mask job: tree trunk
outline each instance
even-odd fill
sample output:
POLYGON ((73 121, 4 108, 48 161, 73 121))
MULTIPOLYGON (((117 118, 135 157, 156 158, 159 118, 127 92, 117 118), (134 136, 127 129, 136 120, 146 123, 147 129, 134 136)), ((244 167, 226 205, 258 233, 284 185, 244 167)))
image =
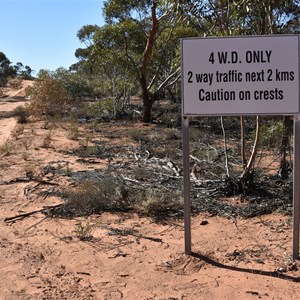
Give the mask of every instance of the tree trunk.
POLYGON ((240 178, 243 182, 247 182, 255 161, 256 155, 258 150, 258 146, 260 135, 260 118, 258 115, 256 118, 256 134, 254 143, 251 155, 247 164, 240 178))
POLYGON ((290 142, 290 138, 292 130, 292 123, 293 125, 292 118, 289 116, 284 116, 283 121, 283 129, 281 141, 280 154, 281 158, 280 159, 280 164, 279 168, 278 175, 281 179, 285 180, 288 178, 289 172, 289 164, 286 158, 289 147, 290 142))
POLYGON ((142 90, 143 106, 144 111, 143 114, 143 122, 150 123, 151 121, 151 114, 152 106, 153 102, 149 94, 148 85, 147 87, 148 78, 147 80, 148 74, 148 67, 149 59, 151 54, 155 39, 155 36, 157 32, 158 28, 158 21, 156 15, 157 0, 153 0, 152 8, 151 10, 152 22, 152 26, 143 55, 142 60, 141 69, 140 82, 142 90))
POLYGON ((147 87, 147 83, 144 77, 142 76, 140 79, 140 83, 142 88, 142 92, 143 108, 143 116, 142 121, 145 123, 150 123, 151 121, 152 102, 152 100, 149 94, 148 88, 147 87))

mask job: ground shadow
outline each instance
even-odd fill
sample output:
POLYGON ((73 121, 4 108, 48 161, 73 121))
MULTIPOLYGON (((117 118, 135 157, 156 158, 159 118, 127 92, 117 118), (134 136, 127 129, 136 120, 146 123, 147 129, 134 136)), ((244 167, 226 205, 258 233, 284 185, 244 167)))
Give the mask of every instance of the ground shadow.
POLYGON ((10 118, 14 116, 14 113, 10 111, 0 111, 0 119, 10 118))
POLYGON ((256 269, 236 267, 234 266, 229 266, 221 263, 201 254, 192 252, 191 256, 200 259, 213 266, 228 270, 247 273, 265 276, 286 280, 294 282, 300 282, 300 277, 295 277, 277 272, 275 271, 265 271, 256 269))

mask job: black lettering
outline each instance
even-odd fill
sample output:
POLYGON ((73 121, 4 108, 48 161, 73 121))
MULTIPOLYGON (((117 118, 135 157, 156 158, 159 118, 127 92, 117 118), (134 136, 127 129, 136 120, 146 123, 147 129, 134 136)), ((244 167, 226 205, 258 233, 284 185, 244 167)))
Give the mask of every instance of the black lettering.
POLYGON ((278 90, 276 87, 275 90, 258 90, 254 91, 254 99, 257 100, 283 100, 283 90, 278 90))
POLYGON ((218 57, 220 65, 221 64, 225 63, 223 64, 227 63, 227 57, 228 53, 226 52, 218 52, 218 57))
POLYGON ((276 81, 293 81, 294 79, 294 72, 292 71, 288 72, 290 71, 279 71, 277 68, 276 70, 276 81))
POLYGON ((279 90, 278 93, 278 99, 281 100, 283 99, 283 90, 279 90))
POLYGON ((189 71, 188 74, 189 78, 188 79, 188 83, 193 83, 192 79, 193 73, 194 72, 189 71))
POLYGON ((215 91, 205 91, 204 89, 200 89, 199 92, 199 100, 202 101, 230 101, 235 100, 235 91, 223 91, 223 89, 218 89, 215 91))
POLYGON ((252 52, 251 51, 247 51, 246 54, 246 62, 248 63, 252 63, 252 52))
POLYGON ((293 81, 294 79, 294 72, 292 70, 290 73, 290 80, 293 81))
POLYGON ((214 57, 214 53, 212 52, 209 57, 209 63, 210 61, 213 65, 215 60, 214 57))
POLYGON ((264 70, 263 70, 259 72, 246 72, 246 81, 264 81, 264 70))
POLYGON ((271 81, 272 81, 272 70, 270 69, 267 70, 268 75, 268 79, 266 80, 271 81))
POLYGON ((236 51, 232 51, 234 52, 231 52, 231 63, 237 63, 238 59, 238 53, 236 51))
POLYGON ((200 101, 204 101, 205 100, 204 95, 203 95, 205 91, 203 90, 205 89, 200 89, 199 92, 199 99, 200 101))
POLYGON ((257 51, 248 51, 246 52, 246 56, 245 58, 247 63, 269 63, 270 61, 272 51, 270 50, 271 51, 264 50, 266 51, 259 50, 257 51))

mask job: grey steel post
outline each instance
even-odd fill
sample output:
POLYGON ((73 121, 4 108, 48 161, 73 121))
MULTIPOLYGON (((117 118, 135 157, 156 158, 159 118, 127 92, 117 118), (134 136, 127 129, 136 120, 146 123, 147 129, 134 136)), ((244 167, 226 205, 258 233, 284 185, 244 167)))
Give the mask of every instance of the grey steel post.
POLYGON ((293 244, 292 253, 293 259, 299 259, 299 230, 300 208, 300 115, 295 115, 294 118, 294 165, 293 170, 294 174, 293 187, 293 244))
POLYGON ((191 213, 190 190, 190 174, 189 151, 189 121, 188 117, 184 116, 183 115, 182 122, 183 145, 183 169, 184 185, 183 189, 184 199, 184 227, 185 249, 185 254, 190 256, 191 252, 191 213))

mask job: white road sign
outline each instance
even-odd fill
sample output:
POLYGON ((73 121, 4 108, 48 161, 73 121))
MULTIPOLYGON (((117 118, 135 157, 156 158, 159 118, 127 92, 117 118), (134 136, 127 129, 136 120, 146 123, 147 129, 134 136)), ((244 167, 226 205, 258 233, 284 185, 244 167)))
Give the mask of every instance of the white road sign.
POLYGON ((260 115, 269 114, 299 114, 299 35, 271 35, 269 36, 226 37, 216 38, 187 38, 181 40, 181 47, 183 115, 241 115, 256 114, 260 115))

